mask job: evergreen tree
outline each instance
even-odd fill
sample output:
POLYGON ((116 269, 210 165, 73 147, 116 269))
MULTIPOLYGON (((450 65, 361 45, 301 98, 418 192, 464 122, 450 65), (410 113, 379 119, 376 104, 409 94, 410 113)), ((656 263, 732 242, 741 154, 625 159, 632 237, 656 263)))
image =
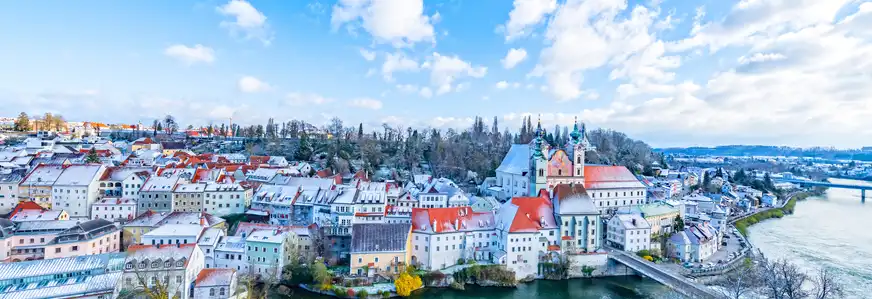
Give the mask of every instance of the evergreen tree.
POLYGON ((17 118, 14 123, 14 129, 17 131, 26 131, 30 130, 30 123, 28 115, 24 112, 21 112, 17 118))
POLYGON ((675 229, 673 230, 677 232, 679 231, 683 231, 684 229, 685 224, 683 219, 678 214, 674 220, 675 224, 675 229))
POLYGON ((362 123, 359 123, 358 132, 358 138, 359 140, 363 139, 364 132, 363 131, 363 127, 362 123))
POLYGON ((85 162, 88 163, 100 163, 100 160, 94 147, 92 146, 87 155, 86 158, 85 162))
POLYGON ((294 155, 294 159, 300 161, 307 161, 311 158, 313 151, 312 147, 309 140, 308 136, 305 132, 301 134, 299 145, 294 155))

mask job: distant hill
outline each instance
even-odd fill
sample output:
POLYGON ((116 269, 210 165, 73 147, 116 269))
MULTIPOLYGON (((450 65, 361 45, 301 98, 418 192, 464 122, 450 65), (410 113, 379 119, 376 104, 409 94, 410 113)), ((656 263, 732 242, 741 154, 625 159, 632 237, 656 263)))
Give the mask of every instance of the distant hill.
POLYGON ((706 147, 668 148, 658 148, 653 151, 667 155, 710 156, 779 156, 802 157, 811 157, 836 160, 847 160, 872 161, 872 147, 865 147, 861 149, 839 149, 818 147, 814 148, 802 148, 779 146, 749 145, 726 145, 728 146, 706 147))

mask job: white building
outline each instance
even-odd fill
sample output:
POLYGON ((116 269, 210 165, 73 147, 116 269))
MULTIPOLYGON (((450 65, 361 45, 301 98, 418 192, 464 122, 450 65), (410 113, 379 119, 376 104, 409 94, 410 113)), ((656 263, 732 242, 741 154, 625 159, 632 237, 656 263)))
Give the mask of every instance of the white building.
POLYGON ((495 223, 494 214, 490 212, 480 213, 475 213, 468 207, 454 207, 450 208, 438 208, 414 209, 412 213, 412 250, 411 263, 422 269, 432 270, 441 269, 455 265, 459 259, 470 260, 470 259, 490 262, 497 259, 500 251, 497 238, 494 232, 495 223))
POLYGON ((105 219, 110 221, 123 222, 133 220, 137 215, 137 205, 135 199, 107 198, 99 199, 91 205, 90 219, 105 219))
POLYGON ((581 185, 559 185, 554 189, 552 201, 560 228, 561 248, 562 252, 570 254, 578 254, 599 252, 602 248, 602 237, 603 225, 600 211, 594 206, 594 202, 581 185))
POLYGON ((150 167, 108 167, 101 178, 99 187, 100 191, 100 197, 111 197, 127 199, 137 199, 139 196, 139 191, 147 179, 153 172, 150 167))
MULTIPOLYGON (((148 287, 154 287, 158 281, 166 283, 167 289, 171 290, 170 298, 191 298, 193 294, 193 288, 196 277, 204 267, 204 256, 195 243, 191 244, 171 245, 130 245, 127 251, 128 255, 125 261, 122 279, 119 285, 120 290, 131 290, 142 289, 141 280, 146 282, 148 287)), ((115 298, 119 297, 116 292, 115 298)))
POLYGON ((362 182, 358 186, 358 195, 354 202, 355 204, 355 211, 353 221, 354 224, 363 223, 385 223, 385 218, 387 202, 387 187, 385 183, 378 183, 374 182, 370 183, 362 182))
POLYGON ((217 268, 226 268, 235 269, 244 274, 249 273, 248 266, 248 261, 246 260, 245 239, 241 236, 224 236, 226 237, 221 237, 214 250, 214 264, 210 266, 217 268))
POLYGON ((236 295, 237 283, 237 271, 234 269, 203 269, 198 275, 195 282, 193 297, 195 299, 219 299, 232 298, 236 295))
POLYGON ((98 180, 102 175, 105 170, 105 166, 101 165, 70 165, 64 169, 63 173, 57 179, 52 186, 52 210, 64 210, 68 212, 71 217, 89 217, 91 209, 90 205, 98 199, 99 184, 98 180))
POLYGON ((608 227, 606 240, 609 245, 622 250, 633 252, 650 249, 650 242, 651 228, 648 222, 638 214, 617 214, 610 219, 607 226, 608 227))
POLYGON ((24 176, 20 171, 0 170, 0 214, 8 214, 18 204, 19 184, 24 176))
POLYGON ((446 178, 440 178, 431 181, 422 191, 418 193, 418 199, 420 207, 425 208, 465 207, 469 205, 469 199, 465 193, 452 181, 446 178))
POLYGON ((516 197, 502 205, 497 213, 496 233, 499 239, 498 243, 505 256, 500 258, 499 263, 505 265, 509 269, 515 272, 516 278, 522 278, 539 275, 539 260, 555 258, 560 251, 559 240, 560 236, 558 225, 555 219, 553 207, 549 197, 516 197))
POLYGON ((216 248, 219 243, 220 239, 226 235, 223 229, 213 228, 206 228, 203 232, 198 241, 198 247, 200 248, 204 255, 205 268, 216 268, 215 257, 215 252, 216 248))
POLYGON ((685 230, 674 233, 669 240, 669 244, 667 248, 669 256, 680 260, 684 262, 701 262, 708 258, 720 248, 721 234, 713 227, 707 223, 701 223, 689 226, 685 230))
POLYGON ((244 213, 246 208, 250 206, 252 197, 252 190, 244 187, 237 183, 226 184, 216 183, 207 183, 204 191, 205 195, 203 206, 203 211, 218 216, 223 216, 233 214, 239 214, 244 213))
POLYGON ((284 225, 289 225, 293 214, 292 206, 300 191, 299 186, 269 185, 262 185, 253 197, 251 203, 251 209, 263 211, 269 213, 271 224, 284 225))
POLYGON ((142 235, 141 240, 142 244, 151 245, 176 244, 196 244, 198 239, 206 229, 202 226, 197 224, 164 224, 142 235))

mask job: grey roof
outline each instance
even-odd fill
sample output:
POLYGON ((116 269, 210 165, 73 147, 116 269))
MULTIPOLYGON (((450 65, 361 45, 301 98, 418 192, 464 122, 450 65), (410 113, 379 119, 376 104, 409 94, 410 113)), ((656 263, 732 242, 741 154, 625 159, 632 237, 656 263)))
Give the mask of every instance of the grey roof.
POLYGON ((89 255, 73 257, 10 263, 0 263, 0 281, 57 274, 89 271, 90 270, 107 269, 113 264, 124 260, 126 254, 122 253, 109 253, 105 254, 89 255))
POLYGON ((526 144, 513 144, 499 166, 496 170, 498 172, 505 172, 513 174, 521 175, 525 172, 528 172, 530 168, 530 146, 526 144))
POLYGON ((12 171, 9 173, 0 173, 0 183, 12 183, 16 184, 20 183, 22 179, 23 179, 25 174, 22 168, 21 170, 17 171, 12 171))
POLYGON ((69 165, 63 172, 54 183, 55 186, 86 186, 95 180, 99 179, 98 175, 101 175, 102 165, 69 165))
POLYGON ((0 299, 20 299, 65 298, 78 298, 84 295, 91 295, 99 293, 111 293, 119 281, 123 273, 121 272, 112 272, 103 274, 78 277, 65 278, 48 282, 45 286, 40 287, 42 283, 31 283, 24 289, 13 291, 6 291, 0 295, 0 299))
POLYGON ((599 214, 599 213, 592 200, 582 185, 558 185, 553 191, 558 200, 556 203, 558 210, 558 214, 599 214))
POLYGON ((407 242, 411 228, 411 224, 407 223, 373 223, 369 224, 354 224, 352 228, 352 238, 351 253, 364 252, 390 252, 405 251, 407 242))
POLYGON ((114 223, 104 219, 96 219, 77 224, 69 229, 58 235, 58 237, 52 240, 51 244, 57 244, 73 242, 77 242, 91 240, 104 235, 119 232, 118 228, 114 223))
POLYGON ((15 225, 14 222, 4 218, 0 218, 0 239, 3 239, 7 237, 11 236, 15 229, 15 225))

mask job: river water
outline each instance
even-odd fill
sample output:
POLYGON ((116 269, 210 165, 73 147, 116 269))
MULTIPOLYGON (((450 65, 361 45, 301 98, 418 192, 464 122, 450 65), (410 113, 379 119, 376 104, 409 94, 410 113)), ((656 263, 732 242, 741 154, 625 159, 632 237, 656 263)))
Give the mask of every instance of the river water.
MULTIPOLYGON (((635 276, 628 276, 624 277, 617 277, 586 279, 577 279, 557 281, 537 280, 529 283, 521 284, 516 288, 500 288, 467 286, 466 290, 460 291, 446 288, 436 289, 426 289, 413 293, 410 298, 419 299, 439 298, 444 299, 472 299, 476 298, 487 299, 535 299, 539 298, 556 299, 568 298, 574 299, 662 298, 671 294, 668 288, 652 280, 635 276)), ((296 290, 291 298, 316 299, 323 299, 336 298, 318 295, 301 290, 296 290)))
MULTIPOLYGON (((846 298, 872 298, 872 206, 860 203, 860 190, 836 189, 827 189, 826 196, 811 198, 797 203, 794 213, 781 219, 769 220, 757 224, 749 228, 749 240, 770 259, 786 259, 797 264, 811 274, 823 267, 831 269, 839 276, 847 291, 846 298)), ((834 183, 868 185, 872 186, 870 182, 840 179, 830 179, 834 183)), ((872 205, 872 192, 867 191, 867 198, 872 205)))

